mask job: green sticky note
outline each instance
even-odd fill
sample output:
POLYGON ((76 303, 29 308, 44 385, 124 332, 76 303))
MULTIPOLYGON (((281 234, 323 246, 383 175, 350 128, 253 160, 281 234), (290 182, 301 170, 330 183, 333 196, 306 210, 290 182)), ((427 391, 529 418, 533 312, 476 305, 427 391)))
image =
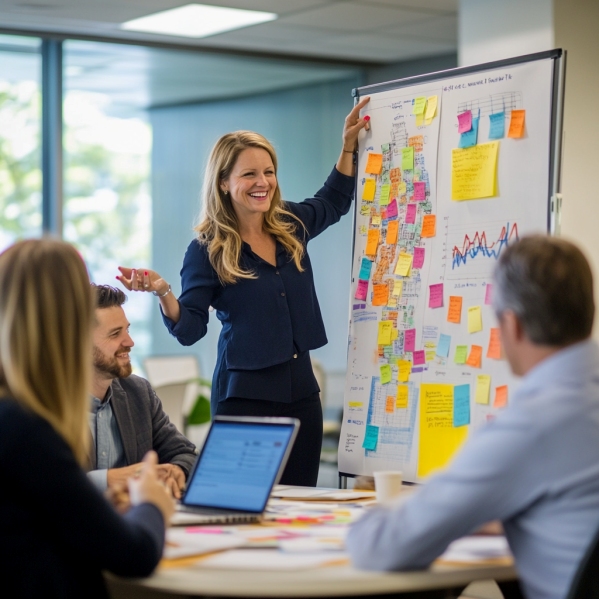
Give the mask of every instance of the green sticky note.
POLYGON ((388 143, 386 143, 381 145, 381 149, 382 153, 388 153, 390 149, 390 144, 388 143))
POLYGON ((458 345, 456 348, 454 362, 457 364, 465 364, 467 359, 468 345, 458 345))
POLYGON ((386 384, 390 382, 392 377, 391 369, 390 365, 386 364, 387 365, 381 365, 380 368, 380 380, 381 384, 386 384))
POLYGON ((414 150, 412 146, 401 149, 402 155, 402 170, 413 170, 414 166, 414 150))
POLYGON ((365 435, 362 447, 368 450, 376 450, 377 445, 378 441, 379 427, 371 425, 366 425, 365 435))
POLYGON ((386 184, 381 186, 380 193, 380 201, 379 199, 380 206, 385 206, 389 204, 390 190, 390 184, 386 184))

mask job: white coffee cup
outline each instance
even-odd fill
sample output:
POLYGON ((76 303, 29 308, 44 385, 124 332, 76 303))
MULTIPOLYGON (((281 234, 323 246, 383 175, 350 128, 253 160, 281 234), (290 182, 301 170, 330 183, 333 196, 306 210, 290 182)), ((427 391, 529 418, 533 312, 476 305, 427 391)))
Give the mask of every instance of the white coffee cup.
POLYGON ((376 499, 378 503, 382 503, 390 501, 399 496, 402 490, 402 483, 403 473, 400 471, 378 471, 373 473, 375 485, 376 499))

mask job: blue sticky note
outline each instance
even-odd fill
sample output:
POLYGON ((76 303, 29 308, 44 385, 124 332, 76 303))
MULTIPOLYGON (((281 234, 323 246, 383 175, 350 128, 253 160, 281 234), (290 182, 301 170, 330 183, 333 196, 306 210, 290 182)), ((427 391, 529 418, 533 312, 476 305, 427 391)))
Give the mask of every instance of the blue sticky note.
POLYGON ((366 430, 364 439, 362 447, 368 450, 375 450, 377 446, 378 441, 379 427, 371 425, 366 425, 366 430))
POLYGON ((450 350, 451 336, 445 334, 441 334, 437 348, 436 355, 438 356, 447 358, 450 350))
POLYGON ((489 139, 491 140, 500 139, 504 137, 505 133, 505 115, 504 111, 499 113, 491 114, 489 116, 490 120, 490 124, 489 139))
POLYGON ((358 279, 366 281, 369 280, 372 266, 372 262, 366 257, 363 257, 358 279))
POLYGON ((472 118, 472 126, 471 130, 461 134, 459 144, 459 148, 466 148, 474 146, 477 144, 478 127, 479 123, 479 117, 475 117, 477 118, 472 118))
POLYGON ((454 427, 464 426, 470 424, 470 385, 468 384, 462 385, 454 386, 454 404, 453 423, 454 427))

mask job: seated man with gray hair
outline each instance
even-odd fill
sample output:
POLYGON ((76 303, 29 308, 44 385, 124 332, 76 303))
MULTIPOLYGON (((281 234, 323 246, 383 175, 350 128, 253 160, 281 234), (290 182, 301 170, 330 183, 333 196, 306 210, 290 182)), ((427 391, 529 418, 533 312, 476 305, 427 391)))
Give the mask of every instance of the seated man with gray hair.
POLYGON ((380 570, 425 569, 452 541, 475 530, 489 521, 500 520, 515 558, 522 588, 528 599, 565 598, 577 568, 599 525, 599 347, 590 339, 594 315, 593 284, 590 266, 580 250, 566 240, 540 235, 523 238, 503 251, 495 271, 493 306, 498 318, 504 352, 514 374, 524 377, 508 408, 472 436, 448 468, 425 484, 405 502, 373 509, 351 527, 346 543, 354 564, 362 568, 380 570))

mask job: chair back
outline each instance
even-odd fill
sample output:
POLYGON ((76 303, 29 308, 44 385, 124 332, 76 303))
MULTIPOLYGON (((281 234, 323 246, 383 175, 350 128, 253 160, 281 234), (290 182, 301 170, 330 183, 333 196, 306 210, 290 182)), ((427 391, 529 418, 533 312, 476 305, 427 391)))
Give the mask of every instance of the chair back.
POLYGON ((568 594, 566 599, 599 599, 599 529, 598 529, 579 566, 574 577, 568 594))
POLYGON ((169 355, 167 356, 149 356, 143 360, 143 366, 148 380, 152 386, 156 387, 168 384, 186 382, 200 377, 200 369, 196 355, 169 355))
POLYGON ((155 387, 154 389, 161 401, 164 410, 170 420, 177 428, 180 433, 185 434, 184 417, 184 404, 188 387, 188 383, 174 383, 155 387))

